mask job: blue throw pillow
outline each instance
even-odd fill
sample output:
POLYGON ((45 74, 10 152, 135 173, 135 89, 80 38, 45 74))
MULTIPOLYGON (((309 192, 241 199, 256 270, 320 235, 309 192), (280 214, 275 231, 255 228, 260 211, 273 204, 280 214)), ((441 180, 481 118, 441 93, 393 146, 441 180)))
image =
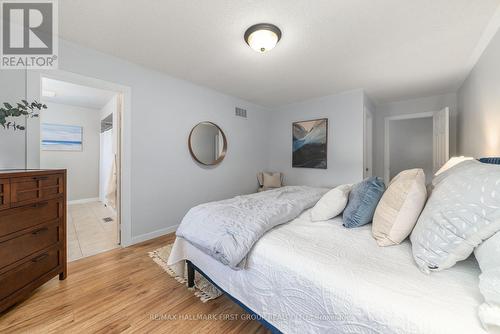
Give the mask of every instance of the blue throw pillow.
POLYGON ((369 223, 372 222, 376 208, 385 190, 385 185, 383 180, 378 177, 371 177, 355 185, 349 195, 348 203, 343 214, 343 225, 348 228, 360 227, 369 223))

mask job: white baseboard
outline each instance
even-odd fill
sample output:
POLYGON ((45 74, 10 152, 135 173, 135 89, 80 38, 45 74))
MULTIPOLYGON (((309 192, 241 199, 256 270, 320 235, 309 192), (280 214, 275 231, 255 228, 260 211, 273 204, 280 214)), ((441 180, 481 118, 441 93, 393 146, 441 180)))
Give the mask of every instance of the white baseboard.
POLYGON ((68 201, 67 203, 68 205, 77 204, 81 204, 93 202, 99 201, 99 198, 97 197, 95 198, 89 198, 76 200, 68 201))
POLYGON ((136 236, 133 236, 131 241, 131 245, 146 241, 152 239, 171 233, 175 232, 177 229, 179 225, 176 225, 161 229, 155 231, 140 235, 136 236))

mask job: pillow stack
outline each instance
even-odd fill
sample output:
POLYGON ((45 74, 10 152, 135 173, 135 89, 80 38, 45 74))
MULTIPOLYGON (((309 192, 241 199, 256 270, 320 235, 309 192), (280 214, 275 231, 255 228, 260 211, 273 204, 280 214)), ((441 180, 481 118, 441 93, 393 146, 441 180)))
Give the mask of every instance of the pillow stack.
POLYGON ((425 204, 427 198, 427 194, 425 180, 425 172, 421 169, 413 169, 404 171, 399 174, 392 180, 377 207, 375 212, 372 229, 373 235, 379 246, 389 246, 399 244, 410 235, 425 204))

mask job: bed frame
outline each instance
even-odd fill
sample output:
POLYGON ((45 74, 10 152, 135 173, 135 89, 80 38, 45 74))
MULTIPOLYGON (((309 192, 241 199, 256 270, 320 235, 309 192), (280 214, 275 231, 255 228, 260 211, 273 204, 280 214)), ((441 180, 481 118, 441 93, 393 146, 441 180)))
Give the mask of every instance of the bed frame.
POLYGON ((212 284, 221 291, 227 296, 234 302, 241 307, 248 313, 256 318, 260 323, 274 334, 282 334, 282 332, 280 331, 261 316, 252 310, 240 301, 231 295, 221 288, 209 277, 195 265, 190 261, 186 259, 188 279, 187 285, 188 283, 188 288, 193 288, 195 284, 194 282, 195 272, 196 271, 208 280, 212 284))

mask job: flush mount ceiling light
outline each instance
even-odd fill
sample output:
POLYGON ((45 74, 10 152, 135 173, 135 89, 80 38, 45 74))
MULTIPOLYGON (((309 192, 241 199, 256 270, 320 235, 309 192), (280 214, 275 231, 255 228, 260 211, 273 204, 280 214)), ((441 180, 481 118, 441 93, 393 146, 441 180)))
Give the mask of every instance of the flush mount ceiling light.
POLYGON ((281 38, 282 33, 280 29, 276 26, 272 24, 265 23, 261 23, 252 26, 247 29, 244 35, 244 38, 247 44, 254 50, 260 53, 264 53, 274 48, 281 38))

